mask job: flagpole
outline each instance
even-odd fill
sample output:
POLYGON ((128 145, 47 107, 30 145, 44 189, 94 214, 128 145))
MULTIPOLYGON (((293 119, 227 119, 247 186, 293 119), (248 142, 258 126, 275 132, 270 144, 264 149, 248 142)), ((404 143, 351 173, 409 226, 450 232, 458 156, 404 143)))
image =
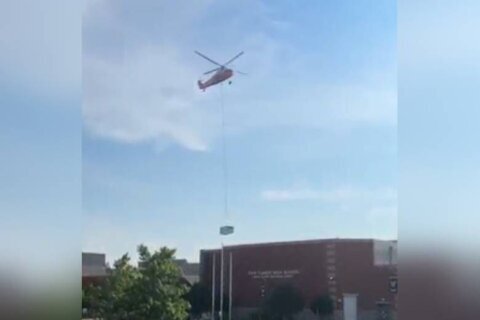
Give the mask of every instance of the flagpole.
POLYGON ((223 320, 223 305, 224 301, 223 297, 224 287, 224 246, 222 241, 221 256, 221 271, 220 290, 220 320, 223 320))
POLYGON ((232 252, 230 252, 229 271, 230 271, 229 274, 229 319, 227 320, 232 320, 232 283, 233 283, 232 279, 233 271, 232 256, 232 252))
POLYGON ((213 252, 213 256, 212 273, 212 305, 211 320, 215 320, 215 273, 216 265, 215 256, 216 258, 215 252, 213 252))

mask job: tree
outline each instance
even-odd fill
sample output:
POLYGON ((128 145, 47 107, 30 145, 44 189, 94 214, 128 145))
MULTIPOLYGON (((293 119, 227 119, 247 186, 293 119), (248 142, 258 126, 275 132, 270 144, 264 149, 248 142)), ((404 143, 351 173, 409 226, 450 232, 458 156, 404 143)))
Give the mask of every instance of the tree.
POLYGON ((139 278, 138 270, 129 264, 130 260, 129 256, 126 254, 114 263, 114 268, 111 274, 102 286, 92 285, 85 289, 84 301, 87 305, 89 310, 89 316, 103 318, 107 320, 123 320, 132 319, 133 315, 133 306, 132 295, 135 282, 139 278))
POLYGON ((130 265, 130 258, 126 254, 116 261, 111 274, 102 286, 93 286, 84 290, 84 302, 90 306, 89 314, 95 318, 101 318, 105 320, 185 320, 188 315, 189 303, 183 298, 187 292, 187 287, 181 280, 180 271, 174 261, 175 251, 164 247, 152 254, 146 246, 140 245, 138 249, 139 259, 139 268, 130 265))
POLYGON ((188 315, 189 303, 183 298, 188 291, 187 285, 181 281, 181 273, 174 261, 175 250, 164 247, 157 251, 151 254, 146 246, 141 245, 138 247, 139 261, 139 270, 140 276, 135 285, 134 294, 134 299, 136 307, 136 315, 141 319, 153 319, 184 320, 188 315))
POLYGON ((190 289, 190 290, 185 297, 190 304, 190 314, 195 318, 199 318, 203 314, 211 311, 212 305, 212 292, 208 287, 201 283, 195 283, 190 289))
POLYGON ((275 320, 292 319, 294 315, 298 313, 303 310, 305 304, 303 297, 299 291, 295 288, 288 284, 277 286, 268 296, 265 303, 265 311, 270 317, 270 318, 275 320))
POLYGON ((311 302, 310 307, 313 313, 319 317, 319 319, 323 319, 328 317, 332 315, 334 311, 334 302, 329 295, 322 295, 320 296, 319 296, 311 302))
MULTIPOLYGON (((185 295, 185 299, 189 302, 190 306, 190 313, 194 318, 198 318, 204 313, 210 313, 212 305, 212 293, 211 289, 204 285, 205 284, 197 283, 191 287, 189 292, 185 295)), ((229 305, 229 298, 227 294, 223 294, 223 306, 222 310, 224 315, 228 315, 229 305)), ((220 295, 218 291, 215 296, 215 308, 214 312, 219 315, 220 307, 220 295)))
POLYGON ((204 313, 211 311, 211 293, 209 289, 204 285, 200 283, 195 283, 190 289, 186 296, 186 300, 190 303, 190 313, 194 318, 198 318, 204 313))

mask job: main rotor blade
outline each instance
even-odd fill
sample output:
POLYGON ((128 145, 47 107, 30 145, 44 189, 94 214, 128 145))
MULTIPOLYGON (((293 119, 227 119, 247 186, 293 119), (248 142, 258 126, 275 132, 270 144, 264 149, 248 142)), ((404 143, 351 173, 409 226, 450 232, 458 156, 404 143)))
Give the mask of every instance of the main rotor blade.
POLYGON ((235 60, 243 54, 244 53, 243 51, 241 52, 234 57, 224 64, 224 66, 228 65, 229 64, 235 60))
POLYGON ((196 54, 209 61, 212 63, 221 67, 222 65, 211 59, 201 53, 197 51, 194 51, 196 54))
POLYGON ((220 69, 221 69, 221 67, 217 67, 217 68, 211 70, 204 73, 204 75, 206 75, 214 72, 220 69))
POLYGON ((235 71, 235 72, 243 75, 247 75, 249 74, 236 70, 235 71))

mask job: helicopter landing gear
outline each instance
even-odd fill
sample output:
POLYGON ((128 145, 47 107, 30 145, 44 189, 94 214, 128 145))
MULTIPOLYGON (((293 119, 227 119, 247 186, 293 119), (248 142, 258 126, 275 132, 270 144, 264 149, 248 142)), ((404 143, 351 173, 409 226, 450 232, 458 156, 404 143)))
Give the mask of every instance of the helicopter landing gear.
POLYGON ((232 81, 229 81, 228 84, 231 85, 232 83, 232 81))

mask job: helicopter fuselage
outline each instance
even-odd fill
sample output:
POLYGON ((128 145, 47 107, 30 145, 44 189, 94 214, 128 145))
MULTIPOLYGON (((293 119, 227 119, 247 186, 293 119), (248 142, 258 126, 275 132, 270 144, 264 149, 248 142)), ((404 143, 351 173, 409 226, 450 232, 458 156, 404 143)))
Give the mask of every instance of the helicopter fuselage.
POLYGON ((214 75, 204 82, 198 80, 198 85, 200 89, 204 90, 209 87, 220 83, 232 77, 233 75, 233 70, 232 70, 228 68, 223 68, 214 73, 214 75))

